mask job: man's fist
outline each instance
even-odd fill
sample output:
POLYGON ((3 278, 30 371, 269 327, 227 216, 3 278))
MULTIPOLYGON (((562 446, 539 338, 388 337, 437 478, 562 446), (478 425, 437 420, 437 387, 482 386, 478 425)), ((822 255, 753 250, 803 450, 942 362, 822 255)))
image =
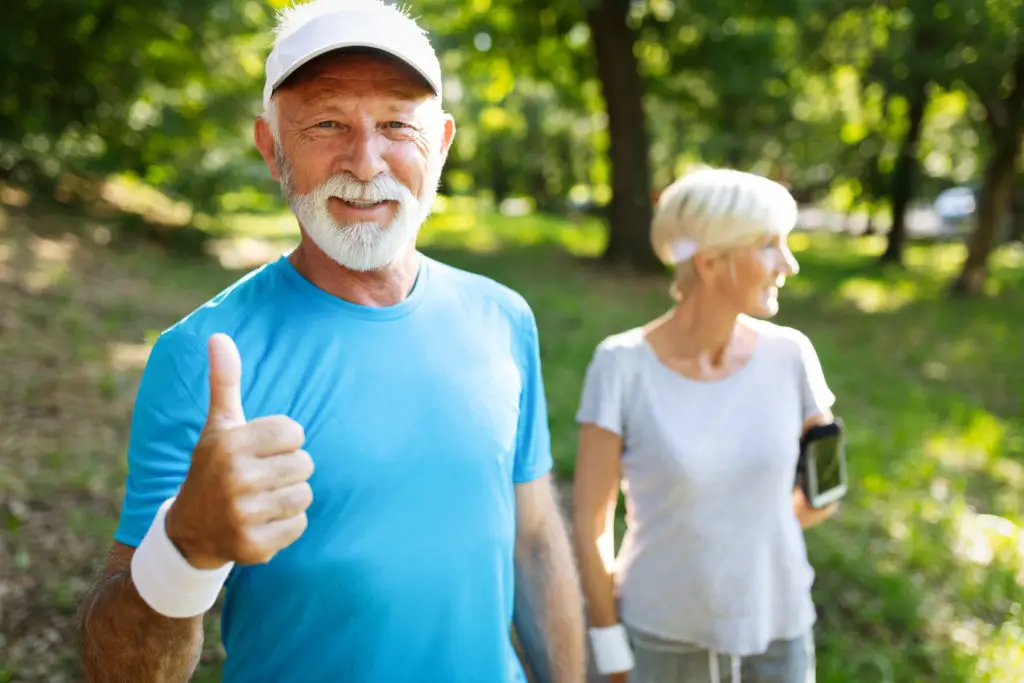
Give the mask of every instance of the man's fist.
POLYGON ((305 437, 303 428, 287 416, 270 416, 247 422, 243 412, 241 394, 241 358, 233 340, 225 334, 215 334, 209 339, 210 399, 206 423, 193 453, 188 474, 166 517, 166 530, 169 537, 189 563, 198 569, 215 569, 228 563, 255 564, 267 562, 279 551, 297 540, 306 529, 306 511, 312 501, 312 491, 307 481, 314 470, 310 455, 301 449, 305 437))

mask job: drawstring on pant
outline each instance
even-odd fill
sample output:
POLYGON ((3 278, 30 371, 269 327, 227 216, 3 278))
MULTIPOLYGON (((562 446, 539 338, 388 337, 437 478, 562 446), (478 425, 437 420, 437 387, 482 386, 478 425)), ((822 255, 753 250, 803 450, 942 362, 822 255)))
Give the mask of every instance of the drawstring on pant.
MULTIPOLYGON (((718 654, 716 650, 709 650, 709 670, 711 683, 721 683, 719 667, 718 654)), ((734 655, 730 655, 731 673, 731 683, 741 683, 741 657, 734 655)))

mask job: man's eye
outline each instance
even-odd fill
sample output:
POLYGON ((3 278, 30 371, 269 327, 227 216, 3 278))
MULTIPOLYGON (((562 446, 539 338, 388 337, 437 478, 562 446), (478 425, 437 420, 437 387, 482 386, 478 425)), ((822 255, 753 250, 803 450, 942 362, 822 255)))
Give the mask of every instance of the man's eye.
POLYGON ((386 127, 393 129, 401 129, 410 127, 406 123, 399 121, 390 121, 386 123, 386 127))
POLYGON ((332 128, 336 126, 336 122, 332 121, 322 121, 318 123, 317 122, 316 127, 321 128, 332 128))

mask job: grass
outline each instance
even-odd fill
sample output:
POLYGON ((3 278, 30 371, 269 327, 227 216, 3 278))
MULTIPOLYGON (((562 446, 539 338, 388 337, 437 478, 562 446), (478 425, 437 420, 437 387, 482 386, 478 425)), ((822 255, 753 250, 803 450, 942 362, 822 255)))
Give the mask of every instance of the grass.
MULTIPOLYGON (((797 326, 813 338, 851 434, 852 492, 839 517, 808 535, 817 576, 819 679, 822 683, 868 682, 1001 683, 1024 680, 1024 533, 1024 254, 1007 246, 995 259, 992 292, 983 300, 949 301, 943 290, 963 255, 959 245, 913 246, 905 270, 879 270, 871 264, 883 245, 875 239, 799 234, 793 239, 803 270, 784 291, 780 322, 797 326)), ((79 681, 75 657, 75 611, 109 544, 120 501, 124 472, 123 455, 136 383, 154 335, 252 266, 281 252, 295 236, 293 222, 272 217, 232 217, 204 226, 218 237, 212 259, 183 259, 149 247, 117 248, 106 225, 85 218, 8 209, 0 213, 0 579, 0 683, 79 681)), ((454 202, 431 220, 422 239, 426 252, 459 266, 489 275, 523 292, 538 316, 557 472, 570 477, 575 449, 574 414, 584 371, 594 347, 604 336, 644 322, 666 309, 667 280, 609 273, 583 258, 600 250, 603 232, 596 222, 477 214, 454 202)), ((198 681, 216 681, 222 655, 214 619, 198 681)))

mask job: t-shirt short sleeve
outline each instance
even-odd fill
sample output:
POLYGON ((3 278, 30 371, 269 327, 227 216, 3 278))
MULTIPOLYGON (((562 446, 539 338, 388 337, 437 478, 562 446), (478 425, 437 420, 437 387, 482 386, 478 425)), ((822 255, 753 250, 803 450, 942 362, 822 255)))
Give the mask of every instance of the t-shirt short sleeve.
POLYGON ((522 348, 521 359, 523 383, 520 398, 520 412, 517 433, 515 461, 513 471, 513 481, 518 484, 535 480, 550 471, 553 466, 545 391, 540 356, 539 337, 535 317, 527 306, 518 330, 522 348))
POLYGON ((625 393, 621 360, 612 348, 601 344, 596 350, 586 370, 580 403, 576 416, 577 424, 593 424, 623 437, 625 393))
POLYGON ((819 357, 811 340, 805 335, 801 334, 798 338, 802 379, 802 407, 804 420, 822 414, 831 409, 837 399, 827 384, 819 357))
POLYGON ((206 412, 197 398, 202 393, 207 357, 201 345, 190 334, 174 328, 160 336, 154 345, 144 370, 135 401, 127 454, 128 471, 125 494, 115 540, 130 546, 136 547, 147 532, 160 505, 168 498, 176 494, 188 471, 192 452, 206 419, 206 412))

